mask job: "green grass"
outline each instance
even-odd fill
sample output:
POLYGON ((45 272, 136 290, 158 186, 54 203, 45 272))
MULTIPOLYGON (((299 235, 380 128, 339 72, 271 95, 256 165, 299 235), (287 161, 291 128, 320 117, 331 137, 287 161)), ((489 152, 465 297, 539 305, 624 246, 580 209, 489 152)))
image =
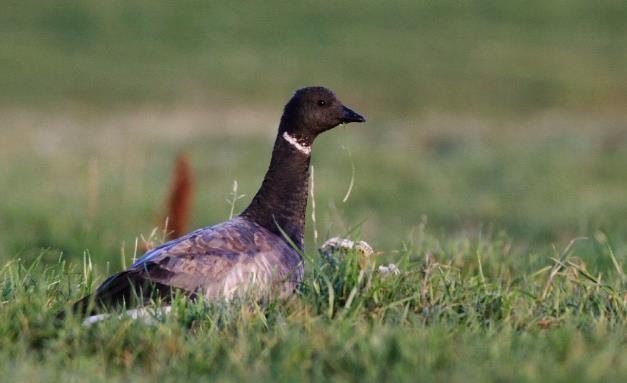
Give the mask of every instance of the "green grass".
MULTIPOLYGON (((626 281, 623 268, 627 261, 625 178, 619 176, 627 157, 624 146, 615 147, 614 125, 546 117, 543 124, 516 120, 508 127, 491 120, 478 120, 461 131, 443 115, 435 130, 429 121, 419 120, 416 129, 375 122, 330 133, 318 142, 314 152, 317 228, 322 238, 349 233, 351 226, 364 222, 353 235, 369 241, 379 253, 377 263, 397 262, 404 274, 396 278, 361 272, 351 256, 336 270, 308 262, 305 285, 295 300, 262 305, 241 304, 204 306, 177 300, 175 314, 152 326, 123 319, 84 329, 76 320, 55 328, 54 313, 96 286, 107 275, 130 263, 138 235, 148 236, 160 217, 174 155, 180 148, 190 153, 196 178, 195 227, 226 220, 231 207, 227 202, 232 179, 238 179, 244 199, 237 202, 239 210, 251 198, 267 165, 273 127, 269 117, 267 134, 254 131, 228 134, 202 128, 173 137, 169 128, 183 129, 191 121, 153 123, 125 118, 47 114, 40 126, 37 116, 14 120, 8 140, 0 142, 0 156, 8 166, 0 167, 0 260, 0 368, 7 380, 102 381, 206 380, 333 380, 352 381, 409 380, 442 381, 622 381, 627 373, 625 330, 627 321, 626 281), (351 160, 341 146, 349 147, 356 170, 353 190, 346 203, 342 201, 351 180, 351 160), (573 238, 582 236, 566 254, 559 255, 573 238), (93 270, 83 268, 84 255, 93 260, 93 270), (59 124, 52 137, 46 128, 59 124), (542 124, 551 126, 550 134, 543 131, 542 124)), ((313 225, 308 218, 307 253, 318 260, 312 235, 313 225)))
MULTIPOLYGON (((503 123, 488 119, 471 121, 443 116, 436 120, 414 120, 393 123, 375 118, 365 125, 347 126, 321 137, 314 150, 318 231, 324 236, 340 235, 362 220, 361 236, 386 253, 399 248, 400 243, 412 240, 416 227, 426 220, 429 228, 436 232, 475 237, 481 232, 494 235, 504 232, 516 239, 515 244, 529 252, 549 253, 552 244, 561 245, 578 236, 591 237, 602 231, 614 242, 621 257, 627 241, 623 218, 627 215, 627 178, 622 177, 627 159, 625 136, 615 126, 627 120, 606 121, 601 118, 546 116, 528 121, 518 119, 503 123), (352 178, 351 160, 355 167, 354 187, 346 203, 342 202, 352 178)), ((230 205, 225 202, 234 179, 239 181, 240 193, 247 195, 236 204, 236 211, 243 209, 257 190, 268 163, 278 112, 253 122, 227 118, 220 112, 202 114, 202 121, 149 110, 163 117, 145 120, 116 113, 106 117, 47 114, 10 122, 10 135, 0 143, 0 182, 0 259, 24 258, 31 261, 44 248, 51 250, 47 260, 55 261, 58 253, 79 260, 86 249, 97 264, 111 263, 112 270, 121 267, 121 247, 127 255, 133 252, 135 240, 141 234, 147 236, 160 221, 175 154, 181 149, 190 155, 196 181, 192 228, 210 225, 229 217, 230 205), (242 124, 244 131, 228 133, 242 124)), ((583 257, 589 264, 606 263, 589 244, 583 257)), ((311 235, 313 226, 307 226, 307 247, 315 248, 311 235)))
POLYGON ((242 2, 214 3, 181 0, 175 4, 165 1, 56 1, 29 0, 8 4, 0 18, 2 37, 0 44, 0 102, 13 104, 32 103, 55 106, 59 99, 106 106, 150 102, 168 103, 204 99, 220 102, 230 100, 267 103, 270 97, 282 97, 298 86, 320 83, 359 97, 372 110, 412 114, 433 110, 452 110, 503 115, 563 106, 593 110, 610 107, 621 108, 627 98, 627 26, 627 8, 621 0, 591 2, 583 0, 517 1, 502 2, 497 0, 420 2, 400 0, 390 2, 342 1, 327 3, 242 2))
POLYGON ((0 17, 0 358, 1 381, 182 381, 219 380, 458 381, 624 381, 627 374, 627 282, 623 273, 627 260, 627 113, 627 8, 621 0, 374 2, 358 1, 285 3, 279 2, 54 1, 29 0, 4 4, 0 17), (56 327, 54 314, 129 263, 139 242, 159 224, 174 159, 180 150, 190 155, 196 181, 192 228, 224 221, 232 208, 226 201, 235 179, 244 198, 236 202, 235 211, 241 210, 256 191, 266 168, 282 104, 296 87, 319 83, 335 89, 342 100, 368 118, 368 123, 338 129, 319 138, 314 151, 317 244, 308 210, 306 281, 295 300, 258 305, 247 302, 208 305, 176 299, 175 314, 150 325, 121 318, 83 329, 74 318, 56 327), (404 273, 397 278, 361 270, 352 254, 336 269, 320 262, 316 249, 324 238, 349 234, 369 242, 378 253, 376 264, 397 263, 404 273))
MULTIPOLYGON (((176 297, 170 317, 157 316, 153 324, 121 318, 86 327, 73 317, 57 328, 53 315, 70 300, 91 290, 96 276, 87 262, 81 271, 63 261, 47 267, 37 262, 31 264, 15 261, 1 269, 0 365, 8 380, 89 381, 169 381, 218 379, 256 381, 320 380, 361 381, 401 380, 450 381, 621 381, 627 373, 624 333, 627 309, 624 292, 627 285, 624 272, 618 264, 606 270, 589 270, 577 256, 579 246, 575 242, 541 262, 537 271, 524 266, 506 238, 463 239, 441 239, 420 231, 417 244, 395 255, 402 275, 383 275, 362 264, 356 254, 346 254, 335 267, 312 254, 314 261, 307 264, 307 278, 296 299, 259 305, 248 302, 221 304, 192 303, 176 297)), ((601 237, 599 256, 611 258, 611 248, 601 237)))

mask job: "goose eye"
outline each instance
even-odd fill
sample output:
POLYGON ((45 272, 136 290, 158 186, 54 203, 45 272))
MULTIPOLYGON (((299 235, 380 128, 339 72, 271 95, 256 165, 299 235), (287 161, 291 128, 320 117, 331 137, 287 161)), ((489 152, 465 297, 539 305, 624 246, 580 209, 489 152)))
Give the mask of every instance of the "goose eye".
POLYGON ((324 100, 320 100, 316 103, 320 106, 324 106, 328 103, 324 100))

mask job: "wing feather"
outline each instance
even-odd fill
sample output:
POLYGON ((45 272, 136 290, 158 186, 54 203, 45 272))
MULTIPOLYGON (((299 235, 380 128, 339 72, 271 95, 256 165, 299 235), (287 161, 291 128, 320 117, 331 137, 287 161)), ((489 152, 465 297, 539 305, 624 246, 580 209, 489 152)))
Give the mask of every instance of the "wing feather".
POLYGON ((201 229, 151 250, 139 259, 127 270, 108 278, 96 291, 93 298, 88 296, 75 304, 85 309, 89 300, 94 299, 98 306, 116 305, 126 301, 127 305, 136 290, 148 290, 147 286, 154 286, 159 296, 167 300, 174 289, 193 295, 201 295, 211 299, 228 299, 254 291, 256 295, 263 296, 276 293, 281 296, 291 293, 302 280, 303 268, 301 256, 279 237, 262 227, 247 220, 238 217, 219 225, 201 229))

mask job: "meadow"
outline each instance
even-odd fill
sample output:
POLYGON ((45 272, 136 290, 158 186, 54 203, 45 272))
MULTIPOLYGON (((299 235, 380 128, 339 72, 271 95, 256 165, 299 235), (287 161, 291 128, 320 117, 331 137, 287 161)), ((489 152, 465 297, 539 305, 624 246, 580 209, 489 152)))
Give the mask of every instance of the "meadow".
POLYGON ((620 1, 555 1, 385 2, 346 1, 329 4, 225 3, 131 1, 87 2, 30 0, 8 4, 0 16, 0 351, 2 381, 201 381, 211 379, 226 381, 323 381, 624 381, 627 376, 627 42, 627 7, 620 1), (188 154, 194 174, 194 207, 190 229, 227 220, 231 207, 227 202, 235 179, 242 197, 234 207, 241 211, 255 192, 266 169, 282 105, 297 87, 320 83, 334 89, 345 103, 368 118, 368 124, 342 127, 321 137, 314 148, 315 226, 308 208, 306 281, 294 300, 259 304, 190 302, 177 297, 173 316, 157 316, 151 325, 121 317, 86 329, 76 317, 57 324, 55 314, 133 260, 144 239, 162 241, 161 224, 175 156, 188 154), (326 264, 316 248, 332 235, 365 240, 376 250, 375 265, 363 266, 358 254, 337 254, 337 265, 326 264), (401 275, 380 274, 378 265, 397 264, 401 275))

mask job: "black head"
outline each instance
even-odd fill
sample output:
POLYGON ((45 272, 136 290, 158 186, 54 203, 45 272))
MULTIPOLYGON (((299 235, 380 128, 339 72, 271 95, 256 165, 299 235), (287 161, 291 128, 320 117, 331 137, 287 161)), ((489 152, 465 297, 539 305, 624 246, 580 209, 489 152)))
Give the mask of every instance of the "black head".
POLYGON ((365 118, 342 104, 331 90, 323 87, 306 87, 296 91, 285 107, 281 125, 281 130, 286 131, 290 134, 303 140, 312 142, 318 134, 331 129, 341 124, 353 122, 366 122, 365 118))

